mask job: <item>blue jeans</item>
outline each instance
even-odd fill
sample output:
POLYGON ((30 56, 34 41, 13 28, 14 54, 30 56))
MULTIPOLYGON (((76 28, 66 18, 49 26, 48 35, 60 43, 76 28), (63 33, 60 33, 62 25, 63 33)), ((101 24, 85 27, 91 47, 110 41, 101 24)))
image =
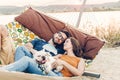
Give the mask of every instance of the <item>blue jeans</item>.
POLYGON ((42 70, 38 67, 38 65, 33 59, 26 56, 23 57, 19 60, 15 62, 10 64, 3 67, 1 68, 9 71, 13 71, 24 72, 24 71, 28 73, 37 74, 47 76, 62 76, 61 72, 56 72, 58 73, 51 71, 51 72, 47 74, 43 74, 42 70))
POLYGON ((15 54, 15 59, 14 57, 15 61, 17 61, 22 58, 22 57, 27 56, 31 58, 33 58, 32 52, 31 54, 29 50, 28 52, 28 49, 26 47, 22 46, 21 46, 17 48, 15 54))

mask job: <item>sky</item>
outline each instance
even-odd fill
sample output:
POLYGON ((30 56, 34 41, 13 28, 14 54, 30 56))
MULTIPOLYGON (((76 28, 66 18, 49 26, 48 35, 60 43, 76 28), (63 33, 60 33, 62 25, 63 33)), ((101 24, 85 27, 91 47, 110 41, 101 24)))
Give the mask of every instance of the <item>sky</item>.
MULTIPOLYGON (((22 6, 31 5, 40 6, 43 5, 41 6, 52 5, 65 4, 80 4, 84 1, 82 0, 0 0, 0 6, 22 6)), ((98 4, 110 2, 115 2, 120 1, 120 0, 87 0, 86 4, 98 4)))

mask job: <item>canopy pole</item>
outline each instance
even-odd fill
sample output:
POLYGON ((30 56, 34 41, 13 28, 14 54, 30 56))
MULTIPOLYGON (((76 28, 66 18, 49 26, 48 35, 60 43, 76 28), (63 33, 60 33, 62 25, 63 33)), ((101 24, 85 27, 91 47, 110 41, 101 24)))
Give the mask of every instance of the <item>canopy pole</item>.
POLYGON ((84 0, 81 8, 80 7, 80 11, 78 19, 76 26, 78 28, 81 21, 82 14, 84 10, 84 6, 85 6, 87 0, 84 0))

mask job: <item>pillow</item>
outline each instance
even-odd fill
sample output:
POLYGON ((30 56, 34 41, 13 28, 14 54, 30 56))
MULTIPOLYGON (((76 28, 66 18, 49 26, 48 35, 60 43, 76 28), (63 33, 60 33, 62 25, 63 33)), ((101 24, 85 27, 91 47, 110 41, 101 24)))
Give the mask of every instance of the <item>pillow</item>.
POLYGON ((97 55, 99 50, 101 49, 104 44, 104 42, 95 37, 84 33, 79 31, 76 29, 68 25, 68 26, 63 29, 66 30, 74 37, 78 40, 83 51, 82 57, 86 59, 94 59, 96 55, 97 55))
POLYGON ((53 35, 53 34, 62 29, 65 27, 65 24, 59 21, 54 19, 42 14, 42 13, 37 12, 39 11, 34 10, 31 8, 30 8, 23 13, 14 19, 17 21, 27 28, 31 30, 32 31, 41 38, 46 40, 47 42, 53 35))
POLYGON ((69 26, 66 26, 66 24, 62 22, 49 17, 37 11, 32 9, 33 8, 29 8, 29 9, 20 15, 15 18, 15 20, 22 24, 23 25, 27 28, 34 32, 35 34, 44 39, 47 41, 53 36, 53 34, 61 30, 66 30, 74 37, 80 42, 83 52, 84 52, 83 57, 83 58, 88 59, 94 59, 98 52, 104 44, 105 43, 95 37, 89 35, 81 32, 69 26))
POLYGON ((9 33, 14 41, 15 45, 15 47, 17 47, 21 45, 23 45, 28 42, 34 39, 35 38, 37 38, 37 36, 32 32, 28 29, 24 27, 20 24, 17 22, 11 22, 7 24, 6 25, 6 26, 8 30, 9 33))

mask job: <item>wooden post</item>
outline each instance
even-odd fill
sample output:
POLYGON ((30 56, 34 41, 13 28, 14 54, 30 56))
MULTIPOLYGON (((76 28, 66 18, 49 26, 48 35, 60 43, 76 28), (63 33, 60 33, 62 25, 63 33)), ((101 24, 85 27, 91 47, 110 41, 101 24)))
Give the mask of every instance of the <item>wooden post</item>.
POLYGON ((97 73, 89 71, 84 71, 83 77, 84 76, 88 76, 98 78, 100 78, 100 73, 97 73))
POLYGON ((80 11, 78 19, 76 26, 78 28, 81 21, 82 13, 83 13, 85 4, 87 0, 84 0, 81 8, 80 7, 80 11))

